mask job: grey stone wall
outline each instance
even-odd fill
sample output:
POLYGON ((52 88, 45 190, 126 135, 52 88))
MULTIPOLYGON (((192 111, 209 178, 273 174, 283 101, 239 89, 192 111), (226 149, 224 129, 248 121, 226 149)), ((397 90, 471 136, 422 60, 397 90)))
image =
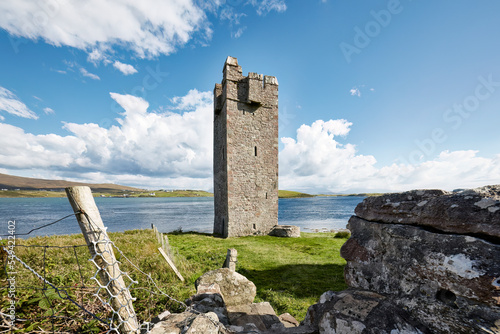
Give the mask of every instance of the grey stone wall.
POLYGON ((242 70, 236 58, 228 57, 224 66, 222 83, 215 86, 214 95, 214 234, 225 237, 268 234, 278 222, 278 83, 275 77, 249 73, 246 77, 242 75, 242 70))

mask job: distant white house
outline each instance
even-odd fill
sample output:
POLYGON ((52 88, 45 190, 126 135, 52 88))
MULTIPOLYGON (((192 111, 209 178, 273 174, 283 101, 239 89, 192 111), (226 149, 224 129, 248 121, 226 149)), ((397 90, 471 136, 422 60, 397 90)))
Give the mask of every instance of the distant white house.
POLYGON ((153 196, 153 197, 157 195, 153 192, 152 192, 148 194, 150 195, 148 196, 153 196))

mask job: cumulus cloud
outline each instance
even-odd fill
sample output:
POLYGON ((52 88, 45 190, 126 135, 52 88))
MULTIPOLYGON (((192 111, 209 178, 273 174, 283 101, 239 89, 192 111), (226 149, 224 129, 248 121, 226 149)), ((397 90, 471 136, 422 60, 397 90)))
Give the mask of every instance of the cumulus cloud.
POLYGON ((284 147, 279 156, 280 166, 280 188, 307 191, 317 193, 325 192, 332 193, 401 191, 420 188, 438 188, 450 190, 457 188, 467 188, 497 183, 500 178, 500 155, 490 158, 479 157, 477 151, 443 151, 435 159, 417 164, 395 164, 379 168, 375 167, 376 161, 375 156, 357 154, 355 145, 347 143, 343 144, 338 141, 337 136, 347 136, 352 124, 344 120, 317 121, 310 125, 302 125, 297 131, 296 139, 285 137, 281 139, 284 147))
POLYGON ((88 72, 85 68, 81 67, 80 70, 80 72, 83 76, 88 77, 94 80, 100 80, 100 77, 98 75, 88 72))
MULTIPOLYGON (((5 88, 0 86, 0 110, 8 113, 12 115, 30 119, 38 119, 38 116, 26 106, 23 102, 19 100, 17 96, 9 90, 5 88)), ((2 115, 2 120, 4 119, 2 115)))
POLYGON ((134 74, 138 72, 132 65, 122 63, 118 61, 113 62, 113 66, 125 75, 129 75, 134 74))
POLYGON ((185 44, 196 31, 209 32, 209 28, 205 13, 191 0, 168 0, 162 1, 148 0, 136 1, 114 0, 90 0, 86 1, 72 0, 59 1, 55 0, 48 1, 19 0, 0 2, 0 26, 14 36, 20 36, 35 40, 41 39, 50 44, 57 46, 64 45, 84 50, 96 49, 116 45, 132 50, 138 57, 149 57, 172 53, 176 48, 185 44))
MULTIPOLYGON (((162 55, 169 55, 195 38, 203 45, 212 37, 213 32, 206 12, 216 13, 220 10, 230 9, 234 14, 234 7, 244 8, 244 6, 235 6, 243 2, 214 0, 206 1, 184 0, 166 0, 162 1, 150 0, 135 1, 119 0, 50 0, 46 1, 24 0, 0 1, 0 27, 14 36, 37 40, 42 40, 49 44, 57 46, 67 46, 83 50, 89 53, 88 60, 96 64, 103 61, 107 64, 112 62, 108 57, 116 47, 131 51, 140 58, 152 58, 162 55)), ((251 5, 259 15, 265 15, 272 11, 282 12, 287 9, 285 0, 251 0, 245 3, 251 5)), ((232 18, 237 18, 245 14, 235 13, 232 18)))
POLYGON ((212 93, 192 90, 185 97, 172 98, 172 105, 163 112, 149 110, 149 103, 140 97, 115 93, 109 94, 124 110, 117 120, 117 124, 108 129, 92 123, 81 124, 65 122, 64 127, 69 133, 66 137, 53 134, 35 135, 11 125, 0 123, 0 168, 15 170, 51 171, 61 177, 72 179, 84 179, 96 182, 116 182, 139 186, 181 188, 197 187, 210 190, 212 183, 212 118, 213 104, 212 93))
MULTIPOLYGON (((38 135, 28 133, 18 127, 0 122, 0 169, 10 172, 14 171, 29 172, 44 177, 93 182, 112 182, 150 188, 196 188, 208 190, 212 188, 212 142, 213 93, 191 90, 184 96, 171 98, 171 104, 158 110, 150 110, 148 101, 136 96, 110 93, 110 97, 123 108, 123 112, 116 120, 116 124, 105 128, 93 123, 65 123, 64 128, 70 133, 65 136, 52 134, 38 135)), ((400 191, 421 188, 440 188, 450 190, 457 188, 467 188, 496 183, 500 178, 500 154, 491 158, 480 157, 477 151, 443 151, 435 159, 416 164, 399 163, 377 168, 375 156, 358 154, 355 145, 346 142, 353 124, 346 119, 324 121, 320 120, 300 127, 295 138, 281 138, 283 145, 279 158, 280 166, 280 188, 316 193, 336 193, 400 191)))

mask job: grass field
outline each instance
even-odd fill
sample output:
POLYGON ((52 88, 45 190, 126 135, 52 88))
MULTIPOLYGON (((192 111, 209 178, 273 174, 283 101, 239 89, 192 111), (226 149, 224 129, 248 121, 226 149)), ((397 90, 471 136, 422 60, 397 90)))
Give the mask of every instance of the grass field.
MULTIPOLYGON (((344 261, 339 255, 340 247, 347 239, 336 238, 334 233, 303 233, 301 238, 288 239, 265 236, 222 239, 203 234, 175 232, 168 235, 176 265, 187 282, 181 283, 157 251, 158 245, 152 230, 135 230, 122 233, 110 233, 110 237, 129 259, 155 280, 162 291, 181 301, 195 293, 194 282, 202 273, 222 267, 228 248, 236 248, 238 252, 237 271, 255 283, 257 287, 256 302, 269 301, 278 314, 288 312, 301 321, 305 316, 308 307, 316 302, 321 294, 328 290, 342 290, 346 288, 343 278, 344 261)), ((51 289, 43 290, 43 284, 33 274, 16 262, 17 302, 16 316, 32 320, 22 322, 19 333, 27 333, 38 329, 52 330, 51 320, 43 317, 53 315, 56 328, 77 333, 100 333, 104 328, 68 301, 62 300, 51 289)), ((95 291, 95 282, 89 278, 95 274, 95 268, 87 261, 89 254, 86 247, 48 248, 15 247, 16 254, 38 272, 43 273, 47 280, 59 286, 67 287, 72 297, 100 316, 106 316, 106 311, 91 294, 95 291)), ((135 270, 118 254, 122 270, 129 272, 140 283, 133 286, 132 294, 138 299, 133 303, 141 321, 146 321, 168 308, 173 313, 183 310, 180 305, 164 296, 152 293, 153 288, 144 275, 135 270)), ((18 245, 31 246, 35 245, 66 246, 85 245, 83 237, 79 235, 40 237, 16 241, 18 245)), ((1 306, 4 311, 8 305, 6 274, 4 270, 0 276, 2 284, 1 297, 1 306)), ((4 253, 2 257, 5 262, 8 256, 4 253)))

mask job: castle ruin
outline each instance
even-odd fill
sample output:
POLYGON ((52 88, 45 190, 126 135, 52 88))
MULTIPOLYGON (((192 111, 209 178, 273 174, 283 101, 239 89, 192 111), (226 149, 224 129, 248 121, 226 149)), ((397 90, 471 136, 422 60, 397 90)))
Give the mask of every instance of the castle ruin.
POLYGON ((243 76, 241 66, 239 66, 236 58, 228 57, 224 65, 222 83, 215 85, 214 96, 214 234, 225 238, 231 237, 268 234, 274 226, 278 224, 278 83, 275 77, 249 73, 247 77, 243 76))

